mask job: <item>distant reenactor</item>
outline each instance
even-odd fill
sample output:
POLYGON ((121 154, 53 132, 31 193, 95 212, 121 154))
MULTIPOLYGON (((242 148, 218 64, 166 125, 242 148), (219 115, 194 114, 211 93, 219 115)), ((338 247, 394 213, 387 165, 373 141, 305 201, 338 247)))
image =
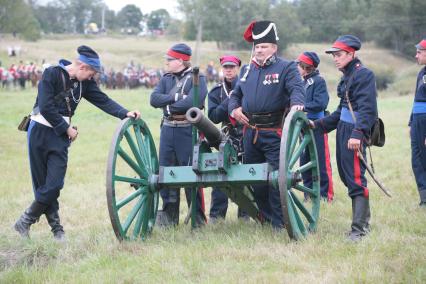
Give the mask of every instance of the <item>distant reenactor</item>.
POLYGON ((0 60, 0 80, 2 87, 4 87, 3 84, 4 73, 5 69, 2 67, 2 63, 0 60))
MULTIPOLYGON (((275 23, 268 21, 257 21, 250 24, 243 35, 246 41, 253 43, 254 55, 249 65, 243 67, 240 73, 240 78, 232 93, 228 108, 230 115, 245 126, 243 141, 245 155, 244 162, 248 164, 266 162, 271 165, 272 170, 278 170, 279 166, 280 146, 283 116, 291 109, 302 110, 305 98, 305 93, 302 81, 295 62, 283 59, 277 56, 278 47, 277 43, 279 39, 275 23)), ((272 186, 253 186, 255 200, 262 216, 266 221, 271 223, 274 228, 279 229, 284 227, 283 211, 281 205, 279 189, 272 186)))
MULTIPOLYGON (((420 197, 420 206, 426 207, 426 66, 420 70, 417 77, 416 88, 413 107, 409 122, 412 154, 412 167, 420 197)), ((426 65, 426 37, 415 46, 417 50, 415 57, 419 65, 426 65)))
MULTIPOLYGON (((208 116, 211 121, 217 124, 222 122, 222 129, 229 133, 231 141, 237 150, 239 159, 242 161, 244 152, 242 142, 243 125, 233 120, 231 121, 228 114, 228 105, 231 92, 238 80, 238 72, 241 65, 241 60, 236 56, 226 55, 219 58, 224 76, 223 81, 212 88, 208 95, 208 116)), ((213 187, 211 196, 210 221, 213 223, 220 218, 225 218, 228 207, 228 197, 217 187, 213 187)), ((248 219, 248 215, 238 207, 238 217, 248 219)))
MULTIPOLYGON (((325 80, 321 77, 317 68, 320 62, 318 55, 314 52, 303 52, 297 59, 298 67, 299 71, 303 78, 306 92, 304 109, 307 113, 308 119, 313 120, 319 119, 324 117, 329 100, 329 96, 325 80)), ((321 197, 329 202, 332 202, 334 196, 332 174, 328 141, 328 134, 322 131, 314 129, 314 134, 318 157, 320 176, 320 191, 321 197)), ((311 172, 304 172, 302 175, 304 185, 311 189, 313 182, 311 172)), ((307 163, 310 159, 308 150, 306 150, 301 157, 301 164, 307 163)))
MULTIPOLYGON (((173 45, 167 52, 166 57, 166 66, 168 73, 165 73, 151 95, 150 102, 153 107, 162 109, 163 115, 160 138, 159 162, 160 166, 187 166, 191 164, 193 147, 192 146, 192 126, 186 119, 185 115, 187 110, 193 107, 194 88, 193 81, 193 74, 190 60, 192 52, 190 47, 185 44, 182 43, 173 45)), ((178 225, 179 221, 180 189, 161 189, 160 192, 163 202, 162 210, 159 211, 157 216, 158 224, 164 227, 178 225)), ((204 213, 204 199, 202 194, 202 190, 198 190, 197 195, 196 212, 197 210, 196 221, 198 226, 205 224, 206 219, 204 213)), ((205 98, 207 94, 207 88, 205 76, 200 75, 199 82, 199 108, 203 108, 205 98)), ((185 188, 186 199, 189 207, 191 199, 191 188, 185 188)))
POLYGON ((26 81, 28 77, 27 69, 25 65, 21 59, 17 68, 17 72, 19 75, 18 79, 19 83, 20 86, 22 90, 25 89, 26 81))
POLYGON ((352 223, 348 238, 353 241, 358 241, 369 232, 370 209, 369 198, 369 192, 365 175, 365 167, 358 156, 361 152, 365 160, 365 152, 366 142, 369 137, 370 130, 374 124, 378 114, 377 107, 377 93, 374 73, 363 65, 355 54, 361 47, 361 41, 354 35, 344 35, 337 38, 333 46, 325 52, 332 55, 336 66, 343 74, 337 88, 337 92, 340 102, 336 110, 330 115, 314 121, 313 126, 327 132, 337 129, 336 138, 336 150, 337 166, 341 180, 348 189, 349 196, 352 200, 352 223))

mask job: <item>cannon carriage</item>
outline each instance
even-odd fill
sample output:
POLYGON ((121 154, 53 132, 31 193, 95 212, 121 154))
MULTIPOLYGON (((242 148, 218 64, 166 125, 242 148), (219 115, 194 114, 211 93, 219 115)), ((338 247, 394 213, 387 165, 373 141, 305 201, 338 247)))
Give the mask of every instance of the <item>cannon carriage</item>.
MULTIPOLYGON (((154 229, 159 201, 159 189, 186 187, 192 187, 192 205, 195 201, 196 190, 201 187, 217 186, 235 203, 257 222, 264 223, 265 219, 256 204, 251 186, 256 185, 267 184, 279 189, 285 228, 290 238, 296 240, 306 237, 308 233, 316 230, 319 216, 320 200, 320 192, 318 160, 313 132, 309 127, 309 122, 304 113, 300 111, 291 111, 285 118, 283 125, 278 170, 273 170, 268 163, 256 164, 241 164, 238 159, 237 152, 227 134, 219 130, 203 113, 200 109, 194 107, 187 111, 186 118, 198 131, 204 133, 205 139, 196 139, 193 148, 193 158, 189 165, 183 166, 160 167, 154 142, 147 124, 141 119, 126 119, 120 122, 113 137, 107 165, 107 199, 110 218, 116 236, 119 240, 132 239, 146 239, 154 229), (314 181, 311 189, 302 184, 302 176, 303 172, 310 172, 314 181), (310 159, 305 163, 300 165, 299 158, 308 149, 310 159), (308 196, 309 202, 303 200, 308 196)), ((191 206, 191 225, 195 228, 195 206, 191 206)))

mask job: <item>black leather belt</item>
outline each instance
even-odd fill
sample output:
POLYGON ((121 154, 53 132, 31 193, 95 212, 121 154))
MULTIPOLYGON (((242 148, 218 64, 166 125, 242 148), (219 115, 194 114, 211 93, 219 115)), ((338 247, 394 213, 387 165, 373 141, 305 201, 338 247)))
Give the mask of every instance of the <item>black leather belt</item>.
POLYGON ((165 118, 166 120, 173 121, 185 121, 186 119, 186 115, 184 114, 173 114, 166 117, 165 118))
POLYGON ((276 112, 254 113, 245 113, 249 120, 249 124, 255 127, 264 128, 276 127, 281 126, 285 111, 278 111, 276 112))

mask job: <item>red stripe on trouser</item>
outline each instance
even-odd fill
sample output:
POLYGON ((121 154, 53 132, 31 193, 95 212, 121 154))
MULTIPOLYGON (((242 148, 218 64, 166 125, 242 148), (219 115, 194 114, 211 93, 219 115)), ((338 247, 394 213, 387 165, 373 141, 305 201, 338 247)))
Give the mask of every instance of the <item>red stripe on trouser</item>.
POLYGON ((329 147, 328 140, 328 136, 325 132, 324 137, 324 142, 325 158, 325 162, 326 170, 328 178, 328 183, 327 198, 329 201, 333 200, 334 195, 333 186, 332 172, 331 165, 329 147))
POLYGON ((356 151, 354 151, 354 179, 355 183, 363 188, 365 197, 368 197, 369 195, 368 189, 362 186, 361 177, 361 173, 360 160, 358 156, 358 152, 356 151))

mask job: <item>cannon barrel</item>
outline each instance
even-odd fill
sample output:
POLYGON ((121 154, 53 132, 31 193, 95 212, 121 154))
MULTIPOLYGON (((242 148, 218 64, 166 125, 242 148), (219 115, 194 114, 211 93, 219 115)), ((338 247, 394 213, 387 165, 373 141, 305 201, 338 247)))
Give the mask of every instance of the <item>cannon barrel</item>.
POLYGON ((213 122, 206 117, 199 108, 195 107, 191 107, 186 113, 186 119, 200 131, 204 134, 210 146, 218 148, 219 145, 224 138, 224 134, 213 124, 213 122))

